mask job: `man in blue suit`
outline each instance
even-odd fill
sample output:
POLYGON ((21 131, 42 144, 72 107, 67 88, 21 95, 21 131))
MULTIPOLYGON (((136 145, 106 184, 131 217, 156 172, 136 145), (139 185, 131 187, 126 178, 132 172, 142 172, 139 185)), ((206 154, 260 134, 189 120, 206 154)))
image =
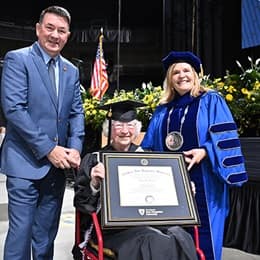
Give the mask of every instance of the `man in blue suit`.
POLYGON ((64 8, 56 6, 51 6, 42 11, 39 21, 36 25, 36 32, 38 39, 32 46, 8 52, 5 57, 2 78, 1 100, 5 116, 7 120, 6 131, 6 136, 2 146, 1 157, 1 172, 7 175, 8 207, 9 227, 5 243, 4 254, 4 260, 30 260, 32 255, 34 260, 53 260, 54 242, 58 229, 65 186, 65 169, 76 168, 80 165, 80 156, 84 135, 84 116, 80 91, 79 73, 77 68, 60 54, 70 35, 69 29, 71 20, 69 12, 64 8), (48 73, 48 64, 51 57, 53 60, 54 83, 48 73))

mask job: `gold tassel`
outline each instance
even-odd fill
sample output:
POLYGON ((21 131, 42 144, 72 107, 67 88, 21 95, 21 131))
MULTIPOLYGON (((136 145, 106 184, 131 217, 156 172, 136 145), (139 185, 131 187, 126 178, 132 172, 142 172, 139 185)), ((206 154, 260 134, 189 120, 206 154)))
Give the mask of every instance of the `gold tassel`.
MULTIPOLYGON (((116 259, 115 254, 112 250, 107 248, 103 248, 103 253, 108 256, 112 258, 112 259, 116 259)), ((89 242, 90 246, 98 252, 99 248, 98 250, 98 245, 96 244, 91 240, 89 240, 89 242)))

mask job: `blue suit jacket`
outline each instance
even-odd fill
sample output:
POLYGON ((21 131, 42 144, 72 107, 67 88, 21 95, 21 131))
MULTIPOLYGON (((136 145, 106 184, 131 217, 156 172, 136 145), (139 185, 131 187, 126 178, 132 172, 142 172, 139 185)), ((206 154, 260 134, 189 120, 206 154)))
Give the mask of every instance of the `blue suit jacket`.
POLYGON ((39 179, 46 175, 49 170, 51 165, 46 156, 57 144, 69 148, 74 148, 81 152, 84 135, 84 115, 81 98, 79 77, 78 70, 73 64, 61 56, 59 64, 59 94, 58 99, 55 93, 50 81, 47 69, 38 46, 35 42, 32 46, 17 50, 11 51, 6 54, 3 71, 1 93, 1 100, 4 112, 7 119, 7 131, 5 139, 1 149, 1 172, 7 175, 30 179, 39 179))

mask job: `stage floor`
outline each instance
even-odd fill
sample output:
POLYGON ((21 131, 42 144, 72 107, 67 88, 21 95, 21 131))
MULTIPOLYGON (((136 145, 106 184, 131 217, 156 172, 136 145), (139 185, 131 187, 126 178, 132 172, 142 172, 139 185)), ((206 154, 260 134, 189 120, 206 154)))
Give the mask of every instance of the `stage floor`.
MULTIPOLYGON (((65 193, 64 201, 61 218, 60 228, 55 243, 55 251, 54 260, 58 259, 69 260, 73 260, 71 250, 74 243, 75 229, 75 212, 73 206, 73 196, 74 194, 72 188, 68 186, 65 193)), ((3 247, 8 223, 7 212, 7 196, 5 188, 5 176, 2 174, 0 174, 0 259, 3 259, 3 247)), ((253 255, 236 249, 228 248, 223 248, 223 256, 222 260, 235 260, 239 259, 244 260, 260 260, 260 255, 253 255)))

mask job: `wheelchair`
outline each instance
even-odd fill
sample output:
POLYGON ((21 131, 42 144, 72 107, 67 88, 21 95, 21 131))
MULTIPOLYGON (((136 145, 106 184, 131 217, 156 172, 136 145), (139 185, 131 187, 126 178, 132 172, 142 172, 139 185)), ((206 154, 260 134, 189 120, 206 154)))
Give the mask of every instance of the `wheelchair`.
MULTIPOLYGON (((88 245, 80 249, 79 246, 82 241, 81 242, 80 221, 81 221, 80 212, 76 210, 76 214, 75 235, 75 245, 81 253, 82 254, 81 259, 84 260, 116 260, 116 257, 114 253, 109 249, 104 248, 103 245, 103 240, 102 231, 98 220, 97 215, 94 211, 92 214, 92 217, 93 225, 97 235, 97 245, 93 244, 90 240, 88 244, 88 245)), ((206 259, 204 254, 199 244, 199 233, 198 226, 194 226, 194 238, 195 246, 198 257, 199 260, 204 260, 206 259)))

